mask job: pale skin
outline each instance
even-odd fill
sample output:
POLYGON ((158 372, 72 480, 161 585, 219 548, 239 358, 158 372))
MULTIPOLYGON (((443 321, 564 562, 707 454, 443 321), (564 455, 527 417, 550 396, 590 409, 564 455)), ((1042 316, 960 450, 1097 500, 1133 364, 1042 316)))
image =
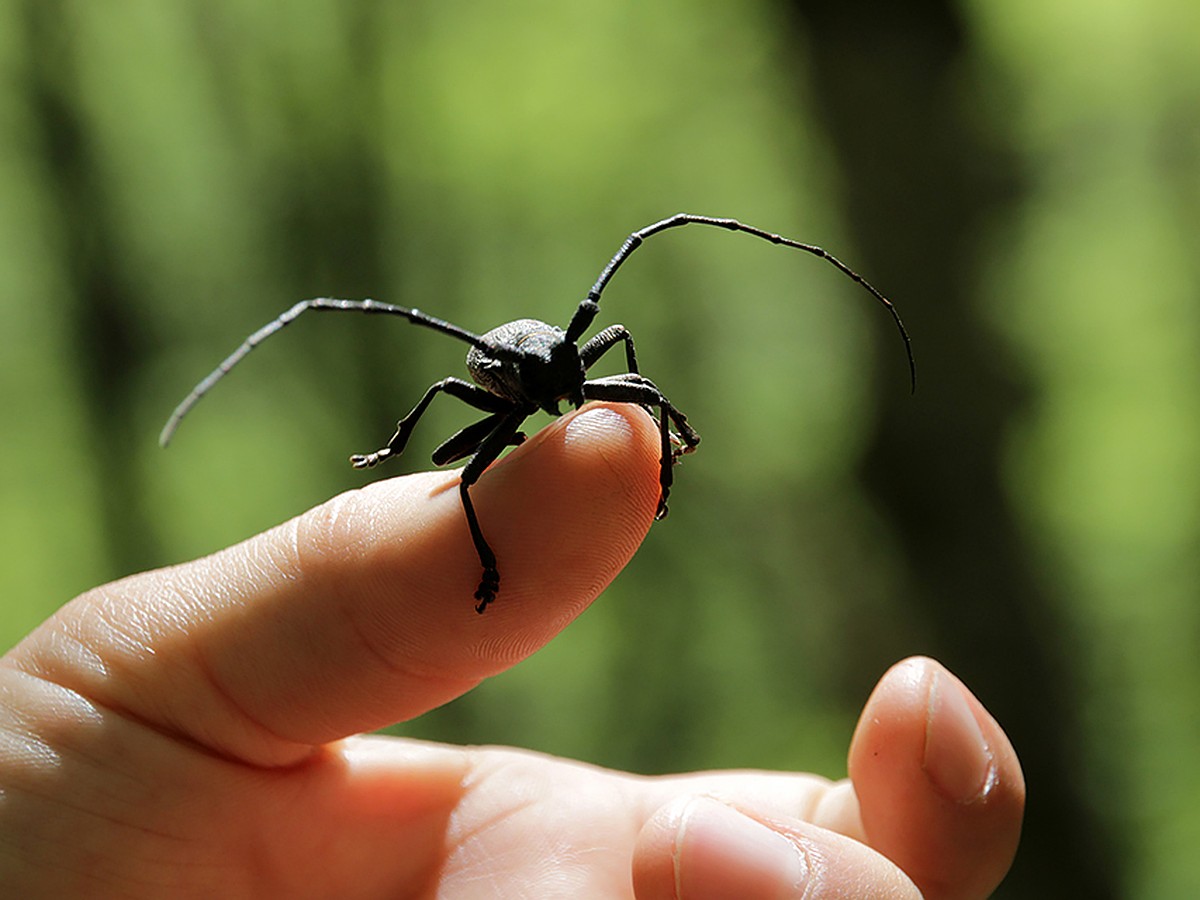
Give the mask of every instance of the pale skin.
POLYGON ((460 508, 454 471, 387 479, 339 497, 279 527, 205 559, 124 579, 86 593, 67 605, 0 660, 0 884, 17 897, 640 898, 983 898, 1008 870, 1018 842, 1025 785, 1015 753, 999 726, 958 680, 932 659, 910 659, 890 669, 871 696, 849 746, 849 778, 838 782, 803 773, 734 771, 647 778, 510 748, 455 747, 362 734, 418 715, 460 695, 543 646, 589 604, 630 559, 652 523, 658 498, 658 436, 649 418, 638 407, 597 405, 559 419, 489 470, 471 493, 502 564, 502 593, 483 616, 470 601, 479 566, 460 508))

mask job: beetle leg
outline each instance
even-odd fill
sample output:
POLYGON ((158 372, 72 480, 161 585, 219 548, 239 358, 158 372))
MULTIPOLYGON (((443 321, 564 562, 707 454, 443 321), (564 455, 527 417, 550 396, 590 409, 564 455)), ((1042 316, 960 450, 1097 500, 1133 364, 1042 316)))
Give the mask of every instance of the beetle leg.
POLYGON ((349 459, 355 468, 371 468, 391 457, 401 455, 417 422, 437 394, 443 392, 455 397, 482 411, 494 413, 503 413, 511 410, 513 403, 459 378, 449 377, 432 385, 422 398, 406 416, 398 422, 396 432, 384 448, 368 454, 355 454, 349 459))
MULTIPOLYGON (((453 435, 436 448, 432 455, 432 460, 435 465, 442 466, 462 459, 476 452, 482 442, 497 426, 506 413, 496 413, 480 421, 467 426, 453 435)), ((510 445, 517 446, 525 441, 527 435, 517 431, 510 440, 510 445)))
POLYGON ((590 368, 598 359, 619 342, 624 342, 627 367, 630 373, 638 373, 638 368, 634 344, 632 336, 625 326, 617 324, 608 327, 595 335, 579 348, 579 352, 585 371, 590 368))
POLYGON ((676 459, 682 453, 690 452, 700 443, 700 437, 688 423, 685 415, 673 406, 657 387, 648 379, 634 372, 585 382, 582 388, 585 399, 638 404, 645 408, 658 408, 661 442, 660 471, 660 499, 655 519, 663 519, 668 513, 667 501, 673 481, 672 469, 676 459), (682 449, 676 451, 672 445, 671 423, 679 430, 678 440, 682 442, 682 449))
POLYGON ((500 576, 495 555, 483 534, 469 492, 470 486, 475 483, 483 472, 519 435, 519 427, 529 414, 524 409, 516 408, 500 419, 495 428, 480 442, 478 450, 465 466, 460 479, 460 495, 471 536, 483 570, 481 580, 474 595, 477 602, 475 608, 478 613, 483 613, 488 605, 494 601, 499 589, 500 576))

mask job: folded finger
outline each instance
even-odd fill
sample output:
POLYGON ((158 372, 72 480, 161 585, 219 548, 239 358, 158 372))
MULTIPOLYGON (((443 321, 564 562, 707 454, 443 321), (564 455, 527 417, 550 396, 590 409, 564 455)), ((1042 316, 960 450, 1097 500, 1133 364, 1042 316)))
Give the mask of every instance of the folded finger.
POLYGON ((1026 788, 1017 756, 1001 728, 958 679, 932 659, 912 658, 891 668, 867 702, 851 745, 849 765, 866 841, 906 870, 929 900, 983 898, 992 892, 1011 866, 1020 834, 1026 788))
POLYGON ((749 813, 704 796, 681 799, 664 807, 644 827, 635 846, 633 878, 637 900, 705 900, 709 898, 759 897, 829 900, 869 897, 881 900, 921 900, 919 892, 901 870, 880 854, 854 840, 795 818, 749 813))

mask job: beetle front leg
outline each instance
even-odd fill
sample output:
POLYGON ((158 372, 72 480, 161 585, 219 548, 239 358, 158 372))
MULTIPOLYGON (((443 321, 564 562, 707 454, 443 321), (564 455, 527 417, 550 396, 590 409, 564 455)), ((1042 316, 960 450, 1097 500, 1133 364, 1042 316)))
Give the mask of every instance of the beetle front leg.
POLYGON ((586 372, 603 355, 618 343, 624 342, 627 368, 630 373, 638 374, 638 367, 635 348, 632 336, 625 326, 617 324, 608 327, 587 341, 579 350, 581 360, 586 372))
POLYGON ((692 452, 700 441, 700 436, 688 423, 685 415, 673 406, 657 387, 649 379, 637 374, 625 374, 585 382, 583 388, 584 399, 637 404, 648 410, 658 407, 661 444, 660 459, 660 498, 655 517, 659 521, 668 514, 667 501, 673 481, 673 467, 679 455, 692 452), (678 451, 673 448, 671 427, 672 423, 679 431, 678 441, 683 445, 678 451))
POLYGON ((512 407, 511 402, 495 395, 475 385, 458 378, 449 377, 432 385, 422 398, 406 416, 398 422, 396 431, 385 447, 368 454, 355 454, 349 458, 354 468, 371 468, 391 457, 401 455, 417 422, 437 394, 443 392, 455 397, 484 412, 495 413, 508 412, 512 407))

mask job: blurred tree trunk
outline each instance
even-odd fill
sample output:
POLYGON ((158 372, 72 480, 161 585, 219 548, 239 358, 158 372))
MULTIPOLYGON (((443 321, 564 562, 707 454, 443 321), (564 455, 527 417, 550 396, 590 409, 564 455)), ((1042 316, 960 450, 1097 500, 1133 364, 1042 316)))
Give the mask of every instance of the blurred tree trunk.
MULTIPOLYGON (((981 72, 956 4, 942 0, 891 6, 796 1, 786 5, 809 52, 810 84, 842 176, 840 187, 863 270, 896 301, 913 335, 920 387, 912 402, 882 403, 874 439, 863 464, 863 482, 888 522, 909 568, 900 603, 926 619, 934 653, 959 674, 993 711, 1014 741, 1026 774, 1030 802, 1023 843, 1003 895, 1024 897, 1116 897, 1119 884, 1111 842, 1082 794, 1078 778, 1079 702, 1069 673, 1064 628, 1029 567, 1038 554, 1023 544, 1002 480, 1004 442, 1029 390, 973 302, 979 241, 997 208, 1020 197, 1018 173, 1007 148, 987 145, 977 127, 989 114, 970 79, 981 72)), ((914 648, 894 647, 897 656, 914 648)), ((895 376, 890 365, 880 377, 895 376)))
POLYGON ((62 276, 77 304, 68 312, 73 326, 75 365, 85 375, 80 384, 89 445, 86 452, 100 476, 96 481, 104 521, 102 530, 111 567, 109 578, 150 567, 161 559, 133 460, 136 442, 131 406, 132 377, 145 356, 146 342, 133 311, 122 301, 127 292, 117 261, 121 255, 113 243, 114 231, 95 153, 74 89, 77 80, 76 47, 61 25, 63 10, 56 4, 28 4, 26 8, 29 69, 23 73, 38 129, 26 137, 55 175, 50 217, 59 228, 62 242, 60 257, 65 263, 62 276))

